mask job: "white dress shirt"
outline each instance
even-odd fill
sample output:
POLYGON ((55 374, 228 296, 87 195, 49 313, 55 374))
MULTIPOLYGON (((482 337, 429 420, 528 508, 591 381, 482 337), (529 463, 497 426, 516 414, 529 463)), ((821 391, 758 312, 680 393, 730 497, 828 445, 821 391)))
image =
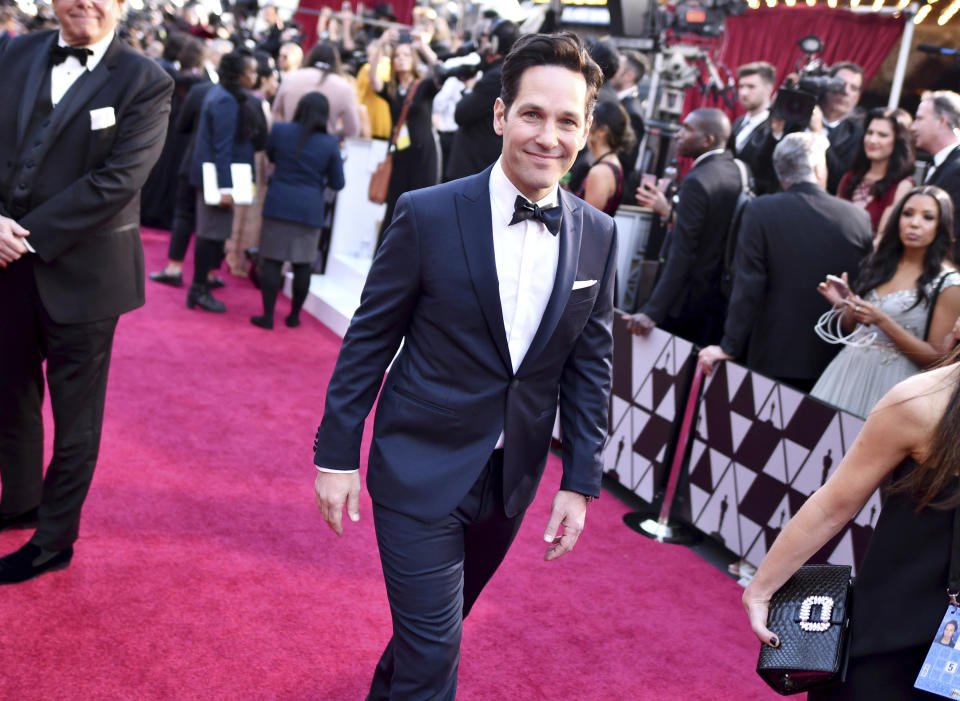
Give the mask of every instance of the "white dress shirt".
POLYGON ((746 114, 740 130, 735 137, 735 149, 738 154, 741 151, 751 135, 770 115, 769 109, 766 109, 753 116, 746 114))
POLYGON ((697 165, 702 161, 711 156, 724 153, 726 148, 718 148, 703 153, 694 160, 693 168, 697 165))
MULTIPOLYGON (((510 226, 516 198, 523 195, 507 177, 499 159, 492 169, 489 181, 493 244, 504 327, 513 371, 519 368, 537 332, 554 286, 559 258, 559 235, 553 236, 543 223, 532 218, 510 226)), ((556 186, 549 195, 535 203, 542 208, 556 206, 560 200, 556 186)), ((501 430, 495 449, 504 447, 504 434, 501 430)), ((316 466, 320 472, 349 472, 329 469, 316 466)))
MULTIPOLYGON (((53 107, 56 107, 68 90, 85 71, 93 71, 101 60, 114 37, 114 32, 110 32, 107 36, 95 43, 85 47, 93 52, 88 59, 85 67, 75 57, 69 56, 63 62, 52 67, 51 72, 51 99, 53 107)), ((58 36, 58 45, 63 46, 68 46, 61 32, 58 36)))

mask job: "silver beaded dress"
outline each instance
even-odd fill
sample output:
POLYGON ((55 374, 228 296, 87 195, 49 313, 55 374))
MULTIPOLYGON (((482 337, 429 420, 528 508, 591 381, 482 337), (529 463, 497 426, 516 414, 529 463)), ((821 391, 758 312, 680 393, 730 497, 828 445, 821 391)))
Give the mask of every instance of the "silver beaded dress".
MULTIPOLYGON (((879 399, 898 382, 920 371, 919 367, 899 350, 887 335, 874 325, 858 325, 850 340, 863 342, 875 333, 874 339, 864 346, 846 345, 824 371, 811 392, 811 396, 858 416, 865 418, 879 399)), ((929 303, 923 302, 915 306, 918 291, 913 288, 893 292, 881 298, 874 289, 863 296, 864 300, 878 306, 898 324, 918 338, 922 335, 927 322, 929 303)), ((939 283, 941 291, 948 287, 960 285, 960 273, 949 271, 942 273, 925 287, 929 300, 939 283)))

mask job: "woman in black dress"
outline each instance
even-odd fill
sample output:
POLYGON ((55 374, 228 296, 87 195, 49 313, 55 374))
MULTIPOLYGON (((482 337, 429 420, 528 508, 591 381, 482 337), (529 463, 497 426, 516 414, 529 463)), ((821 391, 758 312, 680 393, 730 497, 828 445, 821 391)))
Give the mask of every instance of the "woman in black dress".
POLYGON ((380 39, 375 50, 371 51, 370 66, 378 65, 381 53, 392 48, 391 77, 389 83, 384 83, 374 70, 370 74, 371 87, 389 103, 393 125, 397 124, 409 91, 417 84, 405 121, 396 139, 396 147, 393 153, 393 163, 386 204, 387 208, 381 225, 378 243, 392 219, 397 200, 403 193, 437 184, 439 180, 439 165, 438 148, 432 122, 433 100, 440 87, 432 75, 432 68, 426 76, 419 66, 419 55, 423 56, 431 67, 437 62, 436 56, 417 34, 408 41, 400 41, 395 30, 387 30, 380 39))
POLYGON ((957 474, 960 469, 960 443, 956 438, 960 425, 960 366, 954 353, 953 364, 910 377, 894 387, 874 408, 849 452, 825 485, 811 496, 778 536, 742 597, 754 632, 763 644, 779 645, 778 631, 766 628, 770 599, 789 577, 855 516, 874 491, 892 475, 876 528, 855 580, 851 621, 850 659, 845 684, 808 694, 810 699, 930 699, 931 695, 913 688, 929 646, 935 641, 948 603, 947 590, 954 512, 960 502, 957 474))

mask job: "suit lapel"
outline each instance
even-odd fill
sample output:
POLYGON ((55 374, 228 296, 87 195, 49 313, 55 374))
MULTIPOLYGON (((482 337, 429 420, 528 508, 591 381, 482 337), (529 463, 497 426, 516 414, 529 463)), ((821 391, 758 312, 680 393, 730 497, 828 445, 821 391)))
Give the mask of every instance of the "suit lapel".
POLYGON ((508 372, 512 375, 512 365, 505 331, 493 243, 489 181, 490 167, 473 178, 467 187, 456 196, 456 207, 460 232, 473 286, 489 330, 499 354, 508 372))
POLYGON ((43 81, 44 74, 49 65, 49 54, 50 48, 56 40, 57 32, 52 30, 47 40, 41 44, 41 49, 34 58, 28 70, 22 99, 19 108, 17 127, 17 144, 22 144, 29 121, 36 102, 39 89, 43 81))
POLYGON ((575 197, 560 189, 559 194, 560 200, 564 209, 560 232, 558 265, 554 286, 540 324, 532 342, 518 370, 518 374, 544 350, 560 319, 570 296, 578 267, 581 242, 583 212, 575 197))
POLYGON ((51 129, 54 139, 61 130, 72 121, 75 116, 108 82, 121 50, 122 45, 119 39, 115 37, 108 48, 103 58, 93 71, 85 71, 67 92, 52 114, 54 122, 51 129))

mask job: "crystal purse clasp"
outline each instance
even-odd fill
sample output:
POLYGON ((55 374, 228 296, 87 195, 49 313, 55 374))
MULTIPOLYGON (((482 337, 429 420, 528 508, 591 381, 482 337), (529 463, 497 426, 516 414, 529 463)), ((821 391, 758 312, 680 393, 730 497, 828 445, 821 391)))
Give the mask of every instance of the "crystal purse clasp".
POLYGON ((801 604, 798 618, 796 619, 801 629, 810 632, 823 632, 829 629, 831 621, 834 605, 834 599, 829 596, 809 596, 804 599, 801 604), (820 606, 820 611, 819 620, 810 620, 815 606, 820 606))

